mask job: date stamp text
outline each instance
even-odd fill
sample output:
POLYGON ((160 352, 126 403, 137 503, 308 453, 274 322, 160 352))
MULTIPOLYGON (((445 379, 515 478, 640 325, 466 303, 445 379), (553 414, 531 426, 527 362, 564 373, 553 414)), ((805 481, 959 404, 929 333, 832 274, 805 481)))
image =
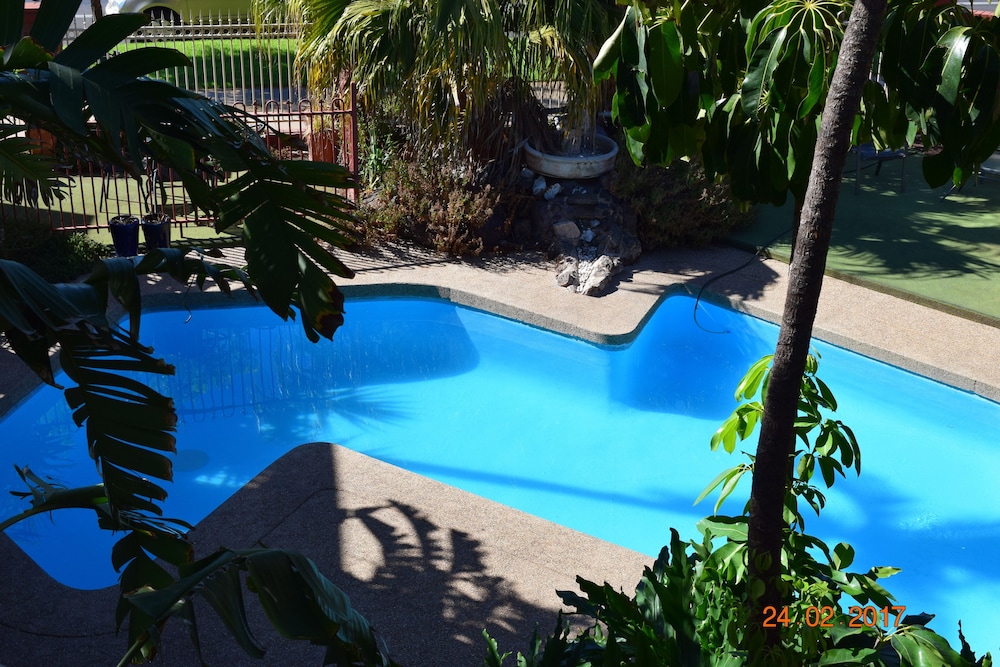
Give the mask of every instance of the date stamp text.
MULTIPOLYGON (((795 619, 790 617, 788 607, 775 608, 774 606, 766 606, 763 611, 765 617, 762 626, 772 628, 780 624, 786 627, 795 623, 803 623, 809 627, 816 627, 827 628, 833 627, 833 621, 838 610, 830 606, 810 606, 806 608, 802 618, 795 619)), ((847 626, 853 628, 882 626, 885 627, 898 627, 901 619, 906 610, 905 606, 892 605, 880 608, 873 606, 852 606, 848 608, 849 621, 847 626)))

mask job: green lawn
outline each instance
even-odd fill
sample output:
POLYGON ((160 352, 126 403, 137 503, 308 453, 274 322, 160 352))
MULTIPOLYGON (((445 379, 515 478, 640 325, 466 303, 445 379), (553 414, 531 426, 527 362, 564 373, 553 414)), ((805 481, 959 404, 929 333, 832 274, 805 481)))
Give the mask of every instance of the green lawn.
MULTIPOLYGON (((208 38, 201 40, 179 40, 156 42, 154 46, 178 50, 192 59, 192 67, 163 70, 153 75, 178 85, 195 89, 222 89, 227 90, 247 88, 288 87, 295 77, 294 64, 297 40, 280 38, 258 39, 252 37, 232 36, 224 39, 208 38)), ((154 45, 152 42, 130 42, 124 45, 127 51, 154 45)))
MULTIPOLYGON (((840 196, 827 271, 849 280, 861 281, 875 288, 911 296, 914 300, 940 303, 947 309, 960 311, 975 318, 1000 321, 1000 182, 981 179, 978 185, 970 181, 962 190, 941 199, 948 188, 932 190, 922 180, 919 157, 906 159, 906 192, 899 191, 902 162, 887 162, 877 177, 872 166, 862 172, 860 193, 854 194, 853 157, 840 196)), ((792 207, 790 203, 781 208, 757 207, 755 224, 731 237, 737 242, 760 246, 791 227, 792 207)), ((788 234, 770 246, 772 255, 787 260, 789 253, 788 234)))

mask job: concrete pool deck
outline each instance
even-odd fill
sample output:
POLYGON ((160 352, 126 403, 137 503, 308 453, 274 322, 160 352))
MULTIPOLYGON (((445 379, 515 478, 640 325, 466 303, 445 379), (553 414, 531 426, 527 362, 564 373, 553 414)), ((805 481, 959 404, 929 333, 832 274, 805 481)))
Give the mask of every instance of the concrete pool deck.
MULTIPOLYGON (((395 660, 407 665, 478 665, 486 652, 481 630, 486 627, 505 651, 523 650, 536 623, 544 633, 552 629, 560 602, 554 590, 576 590, 576 574, 631 591, 650 558, 527 515, 333 445, 316 443, 298 448, 281 458, 198 525, 192 535, 201 556, 223 545, 243 549, 258 544, 297 549, 314 558, 324 573, 347 591, 353 603, 379 631, 395 660)), ((340 284, 349 295, 392 294, 434 295, 596 341, 624 342, 666 293, 693 293, 714 277, 708 296, 770 320, 779 319, 787 281, 787 265, 726 247, 651 253, 624 272, 612 294, 594 299, 557 289, 551 264, 536 256, 461 262, 405 247, 390 246, 344 259, 359 275, 340 284)), ((991 398, 1000 398, 1000 328, 961 318, 839 280, 826 279, 817 322, 817 336, 991 398)), ((125 639, 114 635, 113 611, 116 590, 78 591, 55 584, 6 537, 0 537, 0 556, 7 565, 0 586, 0 664, 11 667, 45 664, 112 665, 124 651, 125 639)), ((245 657, 203 604, 198 610, 206 659, 212 665, 319 665, 322 650, 277 638, 261 619, 255 601, 249 609, 269 654, 262 662, 245 657)), ((21 368, 6 350, 0 356, 0 410, 24 390, 21 368)), ((195 665, 186 633, 177 621, 168 626, 163 665, 195 665)), ((150 301, 178 302, 176 286, 159 281, 146 286, 150 301)))

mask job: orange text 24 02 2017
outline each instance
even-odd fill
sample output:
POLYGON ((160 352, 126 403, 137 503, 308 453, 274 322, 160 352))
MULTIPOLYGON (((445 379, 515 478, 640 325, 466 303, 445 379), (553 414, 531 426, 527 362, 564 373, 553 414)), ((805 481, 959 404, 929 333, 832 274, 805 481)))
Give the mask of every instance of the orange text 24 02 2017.
MULTIPOLYGON (((768 606, 763 609, 764 615, 763 627, 787 626, 795 624, 802 624, 812 627, 833 627, 835 618, 841 613, 841 609, 830 606, 810 606, 805 608, 804 612, 791 613, 786 605, 780 608, 768 606)), ((905 606, 894 605, 879 608, 874 606, 849 606, 848 611, 849 619, 846 625, 853 628, 882 626, 883 627, 898 627, 901 619, 906 610, 905 606)))

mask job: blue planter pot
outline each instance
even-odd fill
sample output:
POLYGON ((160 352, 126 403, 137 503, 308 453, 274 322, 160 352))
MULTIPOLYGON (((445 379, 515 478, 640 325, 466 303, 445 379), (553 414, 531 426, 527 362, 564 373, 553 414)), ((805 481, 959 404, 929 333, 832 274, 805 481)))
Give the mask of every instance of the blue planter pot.
POLYGON ((166 248, 170 247, 170 228, 171 218, 165 214, 151 214, 143 216, 141 225, 147 252, 156 248, 166 248))
POLYGON ((133 257, 138 255, 139 218, 129 215, 120 215, 110 219, 109 226, 116 255, 120 257, 133 257))

